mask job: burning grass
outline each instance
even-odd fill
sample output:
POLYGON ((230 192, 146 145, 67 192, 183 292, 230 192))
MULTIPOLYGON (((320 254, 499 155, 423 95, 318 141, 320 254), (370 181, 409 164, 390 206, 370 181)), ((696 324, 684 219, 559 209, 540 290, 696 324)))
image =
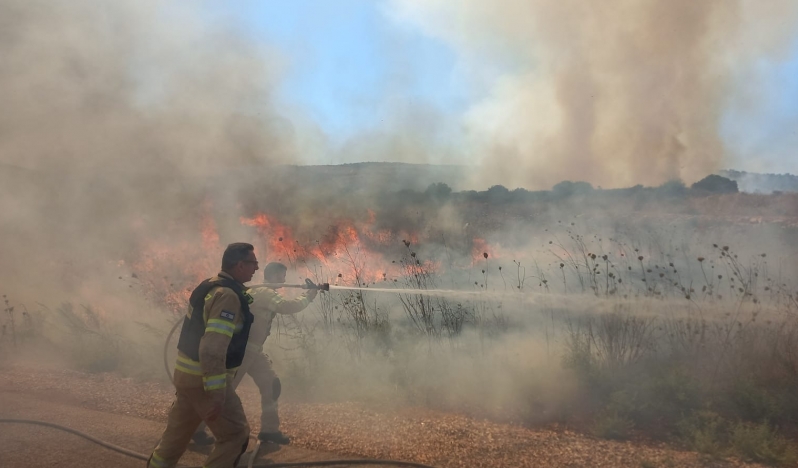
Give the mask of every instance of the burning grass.
MULTIPOLYGON (((782 435, 794 430, 798 421, 798 402, 792 390, 798 381, 798 356, 795 352, 798 334, 798 297, 794 286, 772 269, 764 252, 744 258, 729 246, 717 244, 707 248, 707 253, 659 248, 658 244, 585 237, 565 228, 570 243, 555 240, 544 247, 554 259, 548 266, 535 263, 535 275, 527 275, 520 259, 513 262, 521 279, 508 288, 505 276, 494 288, 486 287, 500 269, 451 273, 423 269, 421 256, 409 248, 399 262, 404 268, 397 284, 419 291, 436 289, 440 283, 452 282, 457 290, 469 290, 463 283, 477 277, 470 296, 446 297, 398 291, 394 299, 363 290, 357 294, 358 307, 388 316, 379 327, 359 329, 357 354, 336 345, 343 328, 305 329, 314 338, 292 352, 282 353, 277 341, 277 362, 284 362, 288 385, 299 372, 305 376, 295 381, 305 398, 327 400, 339 398, 399 402, 507 420, 526 425, 567 424, 606 438, 650 437, 674 442, 716 457, 734 455, 771 464, 795 462, 795 450, 782 435), (461 313, 457 327, 450 326, 449 315, 455 306, 461 313), (560 287, 548 278, 563 278, 560 287)), ((291 333, 285 333, 281 343, 291 342, 291 333)), ((347 323, 343 314, 336 323, 347 323)))
MULTIPOLYGON (((773 464, 792 462, 796 454, 783 437, 798 428, 798 399, 792 390, 798 382, 798 297, 787 260, 796 253, 782 245, 775 251, 748 242, 736 242, 731 230, 695 230, 689 218, 680 226, 631 226, 594 216, 519 226, 511 232, 476 237, 470 227, 446 231, 382 229, 372 212, 362 220, 342 219, 315 238, 279 222, 274 216, 261 213, 241 219, 265 260, 279 260, 290 266, 290 276, 348 287, 321 294, 310 310, 296 317, 280 318, 268 343, 289 398, 323 402, 347 400, 426 407, 533 426, 564 425, 606 438, 656 438, 719 457, 731 454, 773 464)), ((197 241, 205 247, 201 256, 188 244, 161 239, 144 244, 140 254, 119 264, 132 272, 119 278, 133 294, 145 299, 162 319, 119 320, 123 315, 108 307, 65 305, 41 312, 62 322, 59 334, 73 338, 61 342, 82 369, 134 373, 135 364, 160 374, 160 344, 170 319, 184 313, 187 290, 213 271, 221 246, 215 223, 204 217, 197 241), (103 356, 101 362, 89 362, 85 356, 103 356)), ((5 330, 19 330, 18 316, 6 311, 5 330)), ((5 334, 2 346, 12 346, 11 335, 5 334)))

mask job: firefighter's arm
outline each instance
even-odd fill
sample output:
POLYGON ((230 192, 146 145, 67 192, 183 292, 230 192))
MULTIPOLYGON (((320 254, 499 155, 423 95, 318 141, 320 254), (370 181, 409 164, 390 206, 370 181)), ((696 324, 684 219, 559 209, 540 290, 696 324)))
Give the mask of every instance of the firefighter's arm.
POLYGON ((234 333, 243 321, 243 315, 239 298, 235 292, 228 288, 217 288, 210 293, 205 303, 204 314, 206 329, 199 345, 199 360, 203 375, 204 390, 223 400, 227 382, 226 360, 228 347, 234 333))
POLYGON ((264 298, 269 305, 269 308, 278 314, 288 315, 297 313, 306 308, 315 297, 316 293, 316 290, 310 290, 300 297, 290 300, 283 297, 272 290, 268 290, 264 298))

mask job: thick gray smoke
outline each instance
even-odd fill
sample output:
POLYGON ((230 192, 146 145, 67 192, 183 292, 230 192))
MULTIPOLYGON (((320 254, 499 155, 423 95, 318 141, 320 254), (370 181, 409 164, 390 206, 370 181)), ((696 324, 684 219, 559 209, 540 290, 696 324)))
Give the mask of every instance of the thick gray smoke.
POLYGON ((658 184, 679 177, 690 183, 721 167, 726 151, 717 131, 723 108, 735 94, 756 95, 758 83, 737 81, 756 59, 779 57, 795 37, 798 3, 792 1, 710 0, 706 1, 616 0, 595 3, 578 0, 425 1, 395 0, 392 12, 398 18, 415 22, 428 32, 454 45, 460 53, 463 71, 487 94, 463 116, 466 128, 473 141, 474 156, 483 162, 482 182, 547 189, 559 181, 581 179, 604 187, 658 184))
POLYGON ((295 161, 292 127, 272 111, 269 92, 279 78, 282 59, 275 53, 236 34, 198 8, 149 0, 103 1, 0 0, 0 142, 2 230, 3 281, 9 293, 17 286, 31 285, 54 270, 73 279, 121 257, 142 234, 154 238, 181 227, 198 229, 200 205, 209 189, 222 194, 234 192, 235 182, 220 176, 237 168, 295 161))
POLYGON ((222 164, 292 160, 287 142, 260 130, 269 127, 269 89, 277 79, 277 58, 203 18, 194 10, 165 7, 162 2, 144 1, 103 2, 99 1, 49 2, 4 0, 0 5, 3 36, 2 47, 3 62, 0 77, 3 110, 3 138, 0 142, 4 162, 31 168, 76 171, 115 170, 205 174, 222 164))

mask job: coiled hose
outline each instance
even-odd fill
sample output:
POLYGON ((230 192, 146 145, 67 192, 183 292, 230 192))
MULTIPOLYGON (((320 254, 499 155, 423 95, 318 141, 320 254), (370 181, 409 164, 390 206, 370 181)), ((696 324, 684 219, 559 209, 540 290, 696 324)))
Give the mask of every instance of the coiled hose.
POLYGON ((176 321, 167 336, 164 344, 163 355, 163 362, 165 371, 172 384, 174 384, 173 376, 171 371, 169 367, 168 359, 168 355, 169 345, 171 341, 172 337, 177 329, 183 322, 182 318, 181 320, 176 321))
MULTIPOLYGON (((256 468, 278 468, 301 467, 331 466, 340 465, 377 465, 402 466, 420 468, 434 468, 430 466, 418 463, 390 460, 368 459, 354 459, 352 460, 342 459, 340 460, 330 460, 299 462, 293 462, 260 464, 254 465, 250 464, 245 466, 256 468)), ((64 431, 81 437, 101 446, 124 455, 140 460, 146 461, 150 458, 147 455, 141 454, 107 442, 75 429, 50 422, 34 420, 20 419, 12 419, 0 418, 0 423, 23 424, 44 426, 64 431)), ((188 468, 202 468, 200 467, 185 467, 188 468)))

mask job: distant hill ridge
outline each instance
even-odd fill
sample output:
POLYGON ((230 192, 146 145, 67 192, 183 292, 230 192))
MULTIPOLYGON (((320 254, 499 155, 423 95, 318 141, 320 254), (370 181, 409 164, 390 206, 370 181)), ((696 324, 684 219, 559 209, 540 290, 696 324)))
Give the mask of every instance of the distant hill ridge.
POLYGON ((743 171, 729 170, 718 171, 718 175, 736 181, 738 185, 738 189, 742 192, 769 194, 775 192, 798 192, 798 176, 790 174, 771 174, 751 173, 743 171))
MULTIPOLYGON (((312 183, 338 183, 345 186, 378 187, 384 191, 394 191, 404 189, 422 191, 434 183, 443 183, 448 185, 455 191, 465 190, 475 167, 463 165, 418 164, 391 162, 361 162, 337 165, 282 166, 281 176, 298 177, 312 183)), ((798 176, 790 174, 764 174, 733 170, 722 170, 716 174, 737 182, 739 191, 751 193, 798 192, 798 176)))
MULTIPOLYGON (((404 190, 425 191, 431 184, 444 183, 456 191, 466 190, 475 166, 458 165, 388 162, 360 162, 356 163, 329 165, 295 165, 257 166, 232 169, 231 173, 237 174, 245 179, 259 180, 302 187, 323 186, 353 190, 363 193, 384 192, 393 192, 404 190)), ((768 174, 731 170, 722 170, 715 174, 737 182, 739 191, 751 193, 798 192, 798 176, 790 174, 768 174)), ((0 183, 8 183, 19 184, 25 181, 40 180, 48 171, 40 171, 0 162, 0 183)))

